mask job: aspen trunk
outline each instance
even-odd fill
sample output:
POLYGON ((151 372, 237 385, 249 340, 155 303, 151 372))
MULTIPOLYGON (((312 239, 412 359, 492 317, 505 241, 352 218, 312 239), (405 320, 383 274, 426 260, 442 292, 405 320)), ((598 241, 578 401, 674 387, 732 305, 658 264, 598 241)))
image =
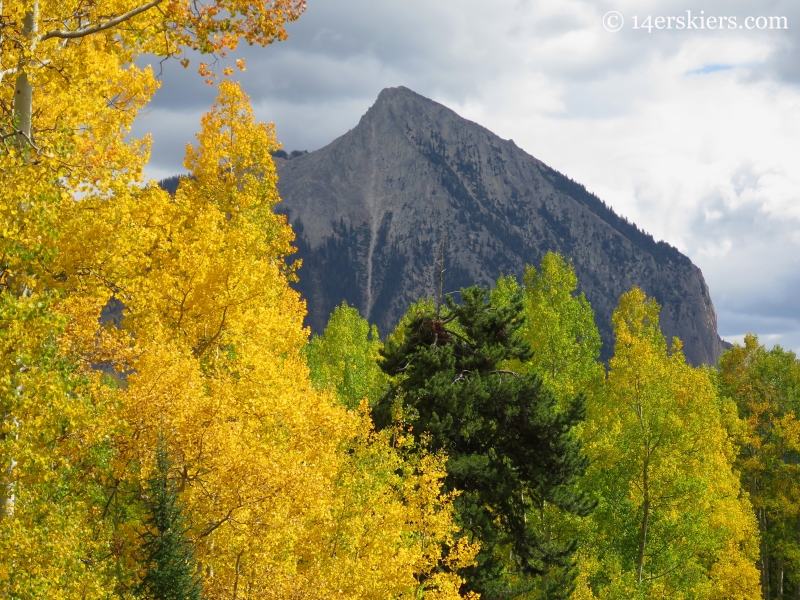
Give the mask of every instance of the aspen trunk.
MULTIPOLYGON (((14 485, 12 480, 13 476, 13 472, 17 464, 13 457, 12 457, 8 466, 5 471, 3 479, 6 481, 0 484, 0 521, 13 515, 15 502, 15 494, 14 485)), ((16 419, 12 418, 13 425, 16 425, 16 419)), ((10 415, 6 415, 6 419, 10 418, 10 415)))
POLYGON ((27 75, 24 71, 18 75, 15 82, 14 105, 14 112, 15 128, 17 132, 18 142, 21 145, 27 144, 30 139, 31 133, 32 107, 32 102, 33 88, 27 75))
POLYGON ((758 510, 758 516, 759 528, 762 534, 761 538, 760 551, 761 556, 760 559, 761 573, 762 595, 763 600, 770 600, 769 555, 769 551, 766 540, 767 524, 765 510, 762 508, 758 510))
MULTIPOLYGON (((794 578, 794 600, 800 600, 800 574, 795 569, 794 578)), ((800 514, 797 520, 796 527, 798 539, 798 543, 800 543, 800 514)))
POLYGON ((12 475, 13 468, 15 467, 15 462, 12 458, 10 465, 6 469, 4 475, 5 483, 0 484, 0 521, 13 514, 14 498, 14 492, 13 485, 10 480, 12 475))
MULTIPOLYGON (((755 508, 755 515, 757 519, 760 534, 760 552, 759 561, 760 579, 762 594, 762 600, 769 600, 769 563, 768 550, 765 539, 765 534, 767 530, 766 516, 763 508, 755 508)), ((758 492, 758 481, 755 475, 750 475, 750 495, 751 499, 755 499, 758 492)))
POLYGON ((650 506, 648 478, 648 472, 647 465, 645 465, 643 476, 643 490, 644 494, 643 513, 641 528, 639 550, 637 560, 637 580, 640 585, 643 580, 643 566, 646 549, 650 506))
MULTIPOLYGON (((545 541, 549 544, 551 540, 551 529, 549 524, 546 520, 546 507, 547 503, 543 500, 541 504, 541 518, 542 526, 545 531, 545 541)), ((545 563, 543 567, 544 572, 542 578, 542 588, 544 593, 548 594, 550 575, 550 565, 545 563)))
POLYGON ((783 591, 784 583, 783 584, 784 576, 784 558, 780 557, 778 560, 777 581, 777 600, 784 600, 784 595, 783 591))
MULTIPOLYGON (((23 146, 29 143, 31 139, 32 111, 32 105, 33 87, 26 71, 27 64, 21 61, 15 83, 13 113, 19 146, 23 146)), ((33 47, 37 31, 38 2, 35 2, 32 10, 26 13, 23 22, 23 34, 32 40, 33 47)))
MULTIPOLYGON (((17 142, 21 148, 31 141, 32 103, 33 87, 24 69, 27 65, 24 61, 20 61, 19 72, 16 79, 12 113, 17 134, 17 142)), ((14 458, 10 457, 9 464, 4 474, 5 483, 0 483, 0 520, 10 516, 14 513, 15 493, 13 481, 13 472, 17 464, 14 458)), ((31 11, 26 12, 23 22, 23 35, 31 39, 31 51, 35 46, 35 41, 37 33, 38 1, 35 1, 31 11)), ((15 427, 19 424, 13 418, 15 427)), ((4 419, 11 418, 11 415, 6 415, 4 419)))

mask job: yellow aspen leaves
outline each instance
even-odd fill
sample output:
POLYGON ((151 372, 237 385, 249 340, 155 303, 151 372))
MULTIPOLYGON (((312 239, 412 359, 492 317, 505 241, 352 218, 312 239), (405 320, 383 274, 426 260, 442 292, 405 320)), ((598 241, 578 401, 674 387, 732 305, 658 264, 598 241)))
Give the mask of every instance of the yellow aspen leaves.
MULTIPOLYGON (((86 598, 131 593, 142 574, 139 566, 147 486, 160 440, 167 442, 179 494, 207 598, 371 598, 402 597, 461 598, 457 570, 471 563, 477 549, 458 538, 452 518, 452 495, 441 494, 445 459, 404 444, 402 432, 374 434, 365 407, 349 413, 330 393, 313 389, 302 350, 307 342, 303 302, 288 284, 294 272, 284 263, 294 235, 283 217, 271 211, 278 198, 271 151, 278 148, 272 128, 255 122, 246 97, 236 83, 222 82, 218 102, 203 119, 197 144, 187 149, 186 166, 192 171, 173 197, 157 188, 133 185, 138 166, 101 189, 52 205, 51 234, 42 240, 40 270, 25 281, 56 283, 61 291, 49 307, 56 323, 29 341, 42 366, 42 378, 54 399, 51 410, 37 413, 37 403, 49 397, 7 362, 10 382, 30 394, 30 401, 9 406, 3 422, 4 497, 17 503, 0 521, 0 541, 7 552, 0 583, 14 587, 16 597, 76 597, 78 588, 86 598), (51 464, 64 465, 55 492, 46 486, 51 464), (64 494, 63 510, 40 517, 59 492, 64 494), (64 552, 35 552, 56 543, 64 552), (54 374, 49 359, 65 366, 54 374)), ((25 292, 8 298, 19 304, 39 296, 25 292)), ((19 334, 9 335, 11 348, 21 348, 19 334)))

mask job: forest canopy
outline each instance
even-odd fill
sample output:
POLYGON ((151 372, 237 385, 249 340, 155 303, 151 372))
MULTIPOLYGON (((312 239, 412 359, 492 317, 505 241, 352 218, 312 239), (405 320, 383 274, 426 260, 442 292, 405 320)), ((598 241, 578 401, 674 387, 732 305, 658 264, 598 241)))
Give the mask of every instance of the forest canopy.
POLYGON ((280 201, 274 157, 283 156, 272 125, 257 122, 230 65, 214 71, 240 41, 265 46, 286 37, 284 25, 303 14, 303 1, 196 3, 179 0, 67 2, 3 2, 0 30, 0 256, 0 591, 7 598, 289 599, 293 598, 764 599, 800 594, 800 490, 798 484, 800 365, 792 352, 764 348, 753 335, 724 354, 718 370, 687 365, 680 342, 661 335, 658 304, 635 287, 621 298, 614 319, 614 357, 604 365, 594 316, 568 260, 549 252, 521 278, 500 277, 492 289, 469 286, 454 297, 424 298, 413 304, 385 342, 355 308, 342 303, 318 337, 304 328, 305 302, 289 284, 304 274, 293 254, 294 231, 274 207, 280 201), (211 57, 197 69, 219 92, 184 155, 187 172, 168 192, 143 176, 150 140, 130 138, 130 127, 160 85, 152 70, 135 61, 145 53, 181 58, 190 49, 211 57))

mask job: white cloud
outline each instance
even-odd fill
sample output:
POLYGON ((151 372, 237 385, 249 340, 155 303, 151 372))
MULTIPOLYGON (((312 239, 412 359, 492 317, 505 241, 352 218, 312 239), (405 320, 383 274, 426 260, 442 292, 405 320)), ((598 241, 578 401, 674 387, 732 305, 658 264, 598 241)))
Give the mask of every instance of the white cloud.
MULTIPOLYGON (((245 49, 249 69, 242 77, 260 119, 273 121, 286 149, 317 149, 354 126, 384 86, 404 85, 441 102, 517 144, 546 163, 582 183, 639 226, 685 251, 703 270, 717 308, 723 338, 755 330, 800 350, 800 264, 795 256, 800 239, 800 143, 800 69, 796 60, 800 30, 800 4, 790 1, 707 0, 702 8, 675 1, 498 0, 490 4, 476 0, 381 0, 310 0, 307 14, 289 27, 290 40, 265 49, 245 49), (629 29, 633 17, 684 14, 689 9, 709 15, 788 15, 789 31, 652 31, 629 29), (614 34, 603 29, 602 16, 611 9, 625 15, 627 27, 614 34)), ((148 120, 137 125, 137 131, 154 131, 154 152, 150 173, 159 176, 180 169, 184 144, 192 140, 202 111, 209 107, 214 94, 195 74, 170 63, 148 120)))

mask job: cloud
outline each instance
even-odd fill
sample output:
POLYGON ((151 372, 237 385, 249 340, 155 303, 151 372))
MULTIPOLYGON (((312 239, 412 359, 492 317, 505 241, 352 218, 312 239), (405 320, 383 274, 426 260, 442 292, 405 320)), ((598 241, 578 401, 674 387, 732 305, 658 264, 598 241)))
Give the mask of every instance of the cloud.
MULTIPOLYGON (((793 0, 707 0, 702 7, 683 1, 589 0, 440 0, 434 3, 424 0, 310 0, 307 13, 287 27, 291 39, 265 48, 243 47, 235 56, 246 58, 247 72, 238 74, 260 120, 273 121, 286 150, 320 148, 353 127, 384 87, 403 85, 440 102, 516 143, 530 153, 582 183, 639 226, 685 251, 703 271, 719 314, 720 332, 731 337, 759 331, 800 350, 800 265, 800 175, 798 171, 800 123, 800 4, 793 0), (646 17, 685 15, 687 10, 706 16, 736 16, 739 25, 749 16, 787 16, 789 29, 633 30, 633 22, 643 23, 646 17), (615 34, 603 29, 603 15, 613 9, 625 17, 625 27, 615 34)), ((164 64, 163 83, 145 119, 137 123, 135 133, 152 132, 154 141, 150 174, 158 177, 182 170, 183 147, 194 139, 201 113, 210 107, 215 93, 195 72, 198 57, 192 55, 193 66, 184 71, 175 61, 164 64)))

